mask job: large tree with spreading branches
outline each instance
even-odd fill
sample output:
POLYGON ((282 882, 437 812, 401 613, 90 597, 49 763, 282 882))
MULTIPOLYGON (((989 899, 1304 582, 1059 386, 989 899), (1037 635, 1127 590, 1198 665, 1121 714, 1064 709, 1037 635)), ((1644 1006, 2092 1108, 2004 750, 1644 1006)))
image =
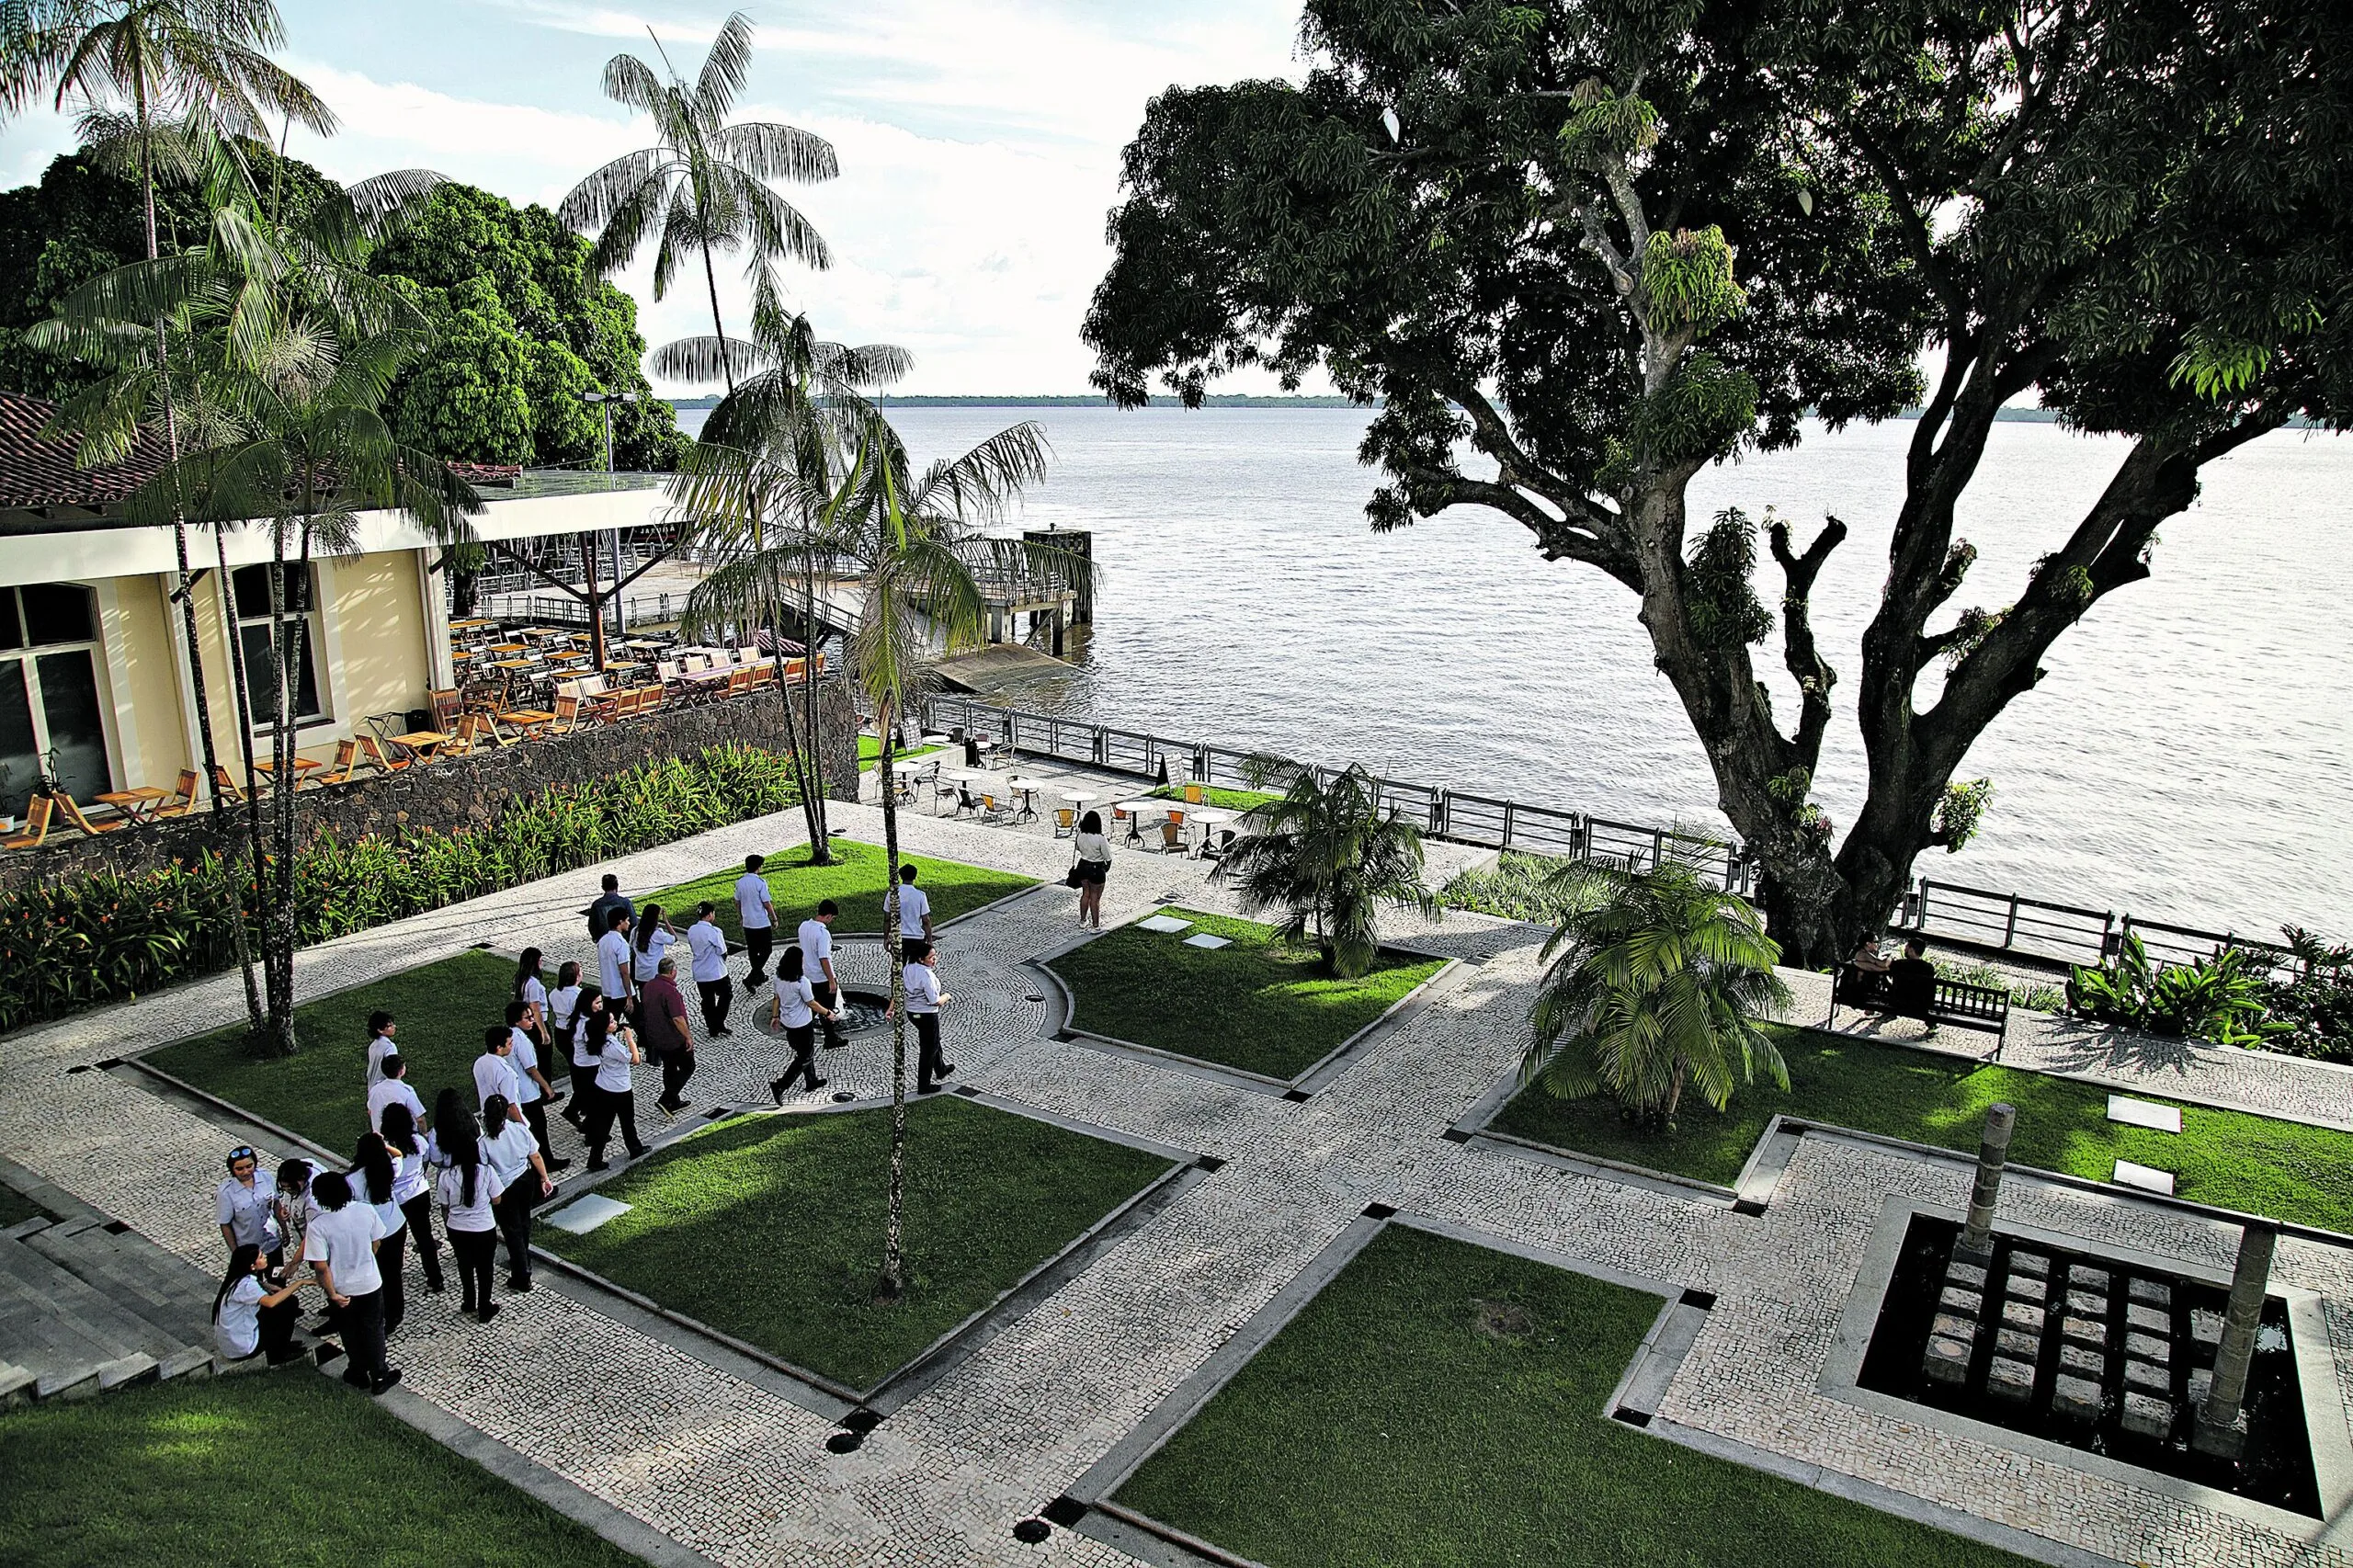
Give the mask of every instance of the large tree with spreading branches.
POLYGON ((1896 906, 1922 852, 1966 840, 1985 792, 1956 776, 1976 738, 2041 676, 2046 651, 2108 596, 2149 574, 2159 526, 2195 498, 2201 467, 2293 419, 2341 423, 2353 311, 2353 12, 2267 0, 1309 0, 1306 81, 1172 90, 1154 101, 1125 160, 1125 195, 1110 223, 1117 254, 1086 324, 1100 387, 1127 405, 1163 389, 1195 403, 1218 373, 1256 364, 1297 379, 1320 365, 1347 393, 1379 405, 1362 455, 1386 472, 1367 510, 1377 530, 1475 506, 1521 523, 1542 558, 1598 568, 1635 595, 1656 656, 1704 746, 1724 812, 1759 862, 1770 926, 1792 960, 1830 960, 1896 906), (1739 450, 1794 446, 1809 415, 1829 424, 1887 419, 1916 405, 1882 587, 1850 666, 1868 790, 1842 840, 1811 794, 1841 673, 1813 635, 1814 587, 1846 526, 1765 527, 1778 586, 1758 594, 1756 528, 1744 515, 1688 516, 1693 476, 1739 450), (2014 603, 1972 604, 1964 591, 1975 552, 1953 524, 2001 409, 2033 399, 2076 428, 2122 436, 2120 460, 2087 511, 2047 518, 2049 547, 2014 603), (1779 710, 1756 661, 1774 640, 1795 696, 1779 710))

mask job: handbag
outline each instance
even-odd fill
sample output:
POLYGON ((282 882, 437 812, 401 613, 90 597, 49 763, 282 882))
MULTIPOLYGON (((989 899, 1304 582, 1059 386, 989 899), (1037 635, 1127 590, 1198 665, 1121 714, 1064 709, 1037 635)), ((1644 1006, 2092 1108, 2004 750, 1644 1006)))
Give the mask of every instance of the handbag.
POLYGON ((1074 858, 1064 878, 1065 886, 1075 890, 1083 885, 1085 879, 1081 862, 1074 858))

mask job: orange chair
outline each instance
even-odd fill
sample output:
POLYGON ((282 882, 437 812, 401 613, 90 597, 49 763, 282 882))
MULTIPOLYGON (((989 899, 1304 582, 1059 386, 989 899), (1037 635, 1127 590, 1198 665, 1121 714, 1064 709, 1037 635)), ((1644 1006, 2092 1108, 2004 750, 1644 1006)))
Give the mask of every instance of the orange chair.
POLYGON ((51 820, 53 808, 49 796, 35 796, 27 807, 27 834, 0 842, 0 848, 17 849, 40 847, 45 840, 51 820))
POLYGON ((242 803, 245 798, 244 792, 232 779, 225 767, 215 765, 212 769, 214 792, 231 803, 242 803))
POLYGON ((388 756, 379 739, 372 734, 358 737, 361 751, 380 771, 387 774, 398 771, 412 766, 412 759, 404 756, 396 758, 388 756))
POLYGON ((155 819, 186 815, 195 809, 201 778, 196 769, 184 768, 179 771, 174 795, 168 800, 159 804, 151 814, 155 819))
POLYGON ((128 825, 127 821, 111 821, 101 824, 92 823, 71 795, 60 791, 53 796, 57 811, 62 812, 71 824, 89 835, 96 836, 108 832, 118 831, 128 825))
POLYGON ((334 761, 328 767, 313 777, 314 782, 322 788, 352 782, 359 756, 359 744, 356 739, 345 739, 338 743, 334 761))

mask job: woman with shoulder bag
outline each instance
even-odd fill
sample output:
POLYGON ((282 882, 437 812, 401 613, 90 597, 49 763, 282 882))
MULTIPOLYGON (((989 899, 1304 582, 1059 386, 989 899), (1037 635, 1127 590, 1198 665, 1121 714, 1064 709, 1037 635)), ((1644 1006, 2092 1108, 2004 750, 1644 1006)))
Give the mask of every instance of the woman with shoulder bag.
POLYGON ((1104 834, 1100 813, 1091 810, 1085 814, 1074 835, 1075 860, 1066 881, 1079 891, 1078 911, 1081 923, 1101 928, 1100 906, 1112 856, 1110 842, 1104 834))

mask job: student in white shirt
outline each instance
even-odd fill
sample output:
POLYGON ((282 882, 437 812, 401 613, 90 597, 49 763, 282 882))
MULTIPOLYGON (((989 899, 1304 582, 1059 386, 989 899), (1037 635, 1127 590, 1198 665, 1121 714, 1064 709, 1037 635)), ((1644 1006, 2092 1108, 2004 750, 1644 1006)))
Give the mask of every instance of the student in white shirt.
POLYGON ((847 1043, 835 1019, 841 1006, 838 983, 832 958, 835 944, 830 926, 840 911, 835 902, 828 898, 820 903, 815 914, 798 927, 798 943, 802 952, 804 972, 828 1010, 824 1019, 824 1043, 827 1049, 838 1049, 847 1043))
POLYGON ((274 1180, 262 1173, 255 1148, 242 1144, 230 1152, 225 1162, 228 1174, 216 1189, 216 1220, 230 1251, 249 1244, 267 1253, 282 1244, 273 1220, 274 1180))
POLYGON ((480 1129, 471 1117, 460 1117, 449 1125, 442 1151, 447 1162, 436 1179, 436 1190, 461 1285, 461 1309, 487 1324, 500 1310, 493 1297, 492 1277, 496 1249, 497 1220, 494 1204, 505 1189, 494 1168, 485 1158, 480 1129))
POLYGON ((662 905, 650 903, 635 923, 632 934, 632 985, 640 989, 658 973, 660 960, 678 938, 662 916, 662 905))
POLYGON ((909 863, 901 867, 899 876, 901 885, 898 891, 901 934, 903 940, 920 939, 936 946, 928 895, 916 885, 918 872, 915 865, 909 863))
POLYGON ((771 1024, 784 1030, 793 1054, 785 1074, 770 1083, 772 1099, 780 1107, 783 1091, 798 1078, 805 1078, 807 1090, 813 1093, 826 1086, 830 1080, 817 1077, 814 1067, 815 1020, 820 1014, 830 1019, 830 1010, 817 1001, 813 983, 805 975, 802 951, 797 945, 787 948, 779 959, 771 1024))
POLYGON ((642 1061, 627 1024, 608 1013, 591 1013, 587 1028, 587 1041, 597 1056, 596 1077, 598 1091, 597 1112, 586 1134, 589 1156, 585 1169, 593 1173, 607 1168, 604 1152, 618 1121, 630 1159, 640 1158, 645 1152, 635 1126, 633 1065, 642 1061))
POLYGON ((570 1101, 573 1114, 568 1113, 584 1138, 595 1123, 601 1096, 597 1086, 596 1074, 599 1061, 598 1049, 590 1043, 590 1018, 608 1011, 606 998, 598 992, 585 993, 575 1017, 571 1044, 570 1101))
POLYGON ((756 990, 766 983, 766 968, 774 945, 776 918, 771 887, 761 873, 765 857, 753 853, 745 858, 744 874, 735 881, 733 892, 750 968, 745 980, 746 990, 756 990))
POLYGON ((256 1245, 243 1243, 233 1249, 225 1278, 216 1296, 213 1312, 217 1352, 227 1360, 243 1360, 267 1348, 268 1364, 273 1367, 300 1358, 303 1353, 291 1346, 290 1338, 301 1311, 297 1295, 316 1281, 304 1278, 273 1290, 267 1283, 268 1261, 256 1245))
POLYGON ((405 1106, 413 1119, 420 1122, 424 1119, 424 1106, 406 1078, 406 1058, 394 1051, 382 1059, 383 1078, 369 1090, 367 1099, 369 1127, 381 1130, 385 1111, 393 1105, 405 1106))
POLYGON ((940 1008, 953 998, 939 987, 936 971, 931 968, 932 945, 920 939, 905 943, 903 977, 907 1015, 918 1033, 918 1093, 934 1093, 940 1080, 954 1073, 954 1064, 943 1061, 940 1033, 940 1008))
POLYGON ((399 1170, 389 1144, 381 1134, 371 1131, 361 1134, 355 1149, 353 1167, 346 1174, 354 1202, 372 1206, 381 1227, 381 1240, 374 1256, 382 1279, 382 1334, 388 1338, 397 1332, 405 1315, 404 1258, 407 1238, 406 1219, 398 1201, 399 1170))
POLYGON ((372 1087, 382 1076, 381 1066, 382 1058, 398 1051, 394 1040, 397 1027, 392 1014, 381 1010, 371 1013, 368 1021, 369 1040, 367 1049, 366 1086, 372 1087))
POLYGON ((405 1105, 387 1106, 381 1135, 394 1162, 393 1195, 414 1243, 428 1293, 438 1293, 445 1288, 438 1246, 431 1227, 431 1200, 426 1157, 428 1146, 405 1105))
POLYGON ((539 1044, 545 1046, 550 1040, 548 1026, 549 993, 542 973, 542 949, 533 947, 525 949, 519 956, 512 999, 528 1004, 532 1010, 532 1016, 525 1024, 539 1044))
MULTIPOLYGON (((521 1094, 520 1079, 512 1060, 513 1032, 507 1026, 487 1026, 483 1032, 483 1052, 474 1059, 472 1072, 478 1107, 485 1107, 494 1096, 501 1098, 511 1107, 518 1107, 521 1094)), ((514 1114, 517 1121, 524 1119, 518 1108, 514 1114)))
POLYGON ((696 983, 706 1032, 714 1039, 731 1035, 725 1022, 732 1009, 733 982, 726 968, 727 942, 723 928, 717 922, 714 904, 706 901, 699 905, 697 921, 689 927, 686 937, 691 958, 691 977, 696 983))
POLYGON ((1088 810, 1079 824, 1074 838, 1075 859, 1074 869, 1079 876, 1079 917, 1082 925, 1090 924, 1099 930, 1101 924, 1100 905, 1113 854, 1108 838, 1105 835, 1100 812, 1088 810))
POLYGON ((540 1067, 538 1044, 529 1029, 534 1011, 529 1004, 518 1000, 510 1003, 506 1010, 509 1042, 508 1063, 515 1075, 517 1091, 513 1097, 551 1172, 568 1168, 570 1161, 554 1158, 547 1130, 544 1106, 552 1090, 540 1067))
POLYGON ((504 1100, 494 1097, 483 1109, 481 1152, 503 1189, 494 1207, 509 1255, 509 1289, 527 1292, 533 1288, 530 1242, 532 1211, 540 1200, 553 1194, 554 1187, 526 1124, 511 1116, 504 1100))
POLYGON ((310 1191, 314 1168, 308 1160, 296 1158, 284 1161, 278 1168, 272 1196, 272 1222, 279 1238, 272 1267, 290 1276, 301 1262, 309 1221, 317 1210, 310 1191))
POLYGON ((615 915, 612 926, 597 942, 600 991, 606 1000, 608 1009, 618 1013, 623 1010, 633 993, 631 983, 632 951, 630 937, 631 918, 625 915, 615 915))
POLYGON ((314 1177, 312 1189, 319 1210, 310 1222, 303 1255, 329 1297, 349 1364, 343 1380, 379 1395, 398 1382, 402 1374, 385 1360, 382 1293, 385 1282, 377 1264, 376 1250, 385 1232, 373 1206, 354 1198, 347 1176, 330 1170, 314 1177))

